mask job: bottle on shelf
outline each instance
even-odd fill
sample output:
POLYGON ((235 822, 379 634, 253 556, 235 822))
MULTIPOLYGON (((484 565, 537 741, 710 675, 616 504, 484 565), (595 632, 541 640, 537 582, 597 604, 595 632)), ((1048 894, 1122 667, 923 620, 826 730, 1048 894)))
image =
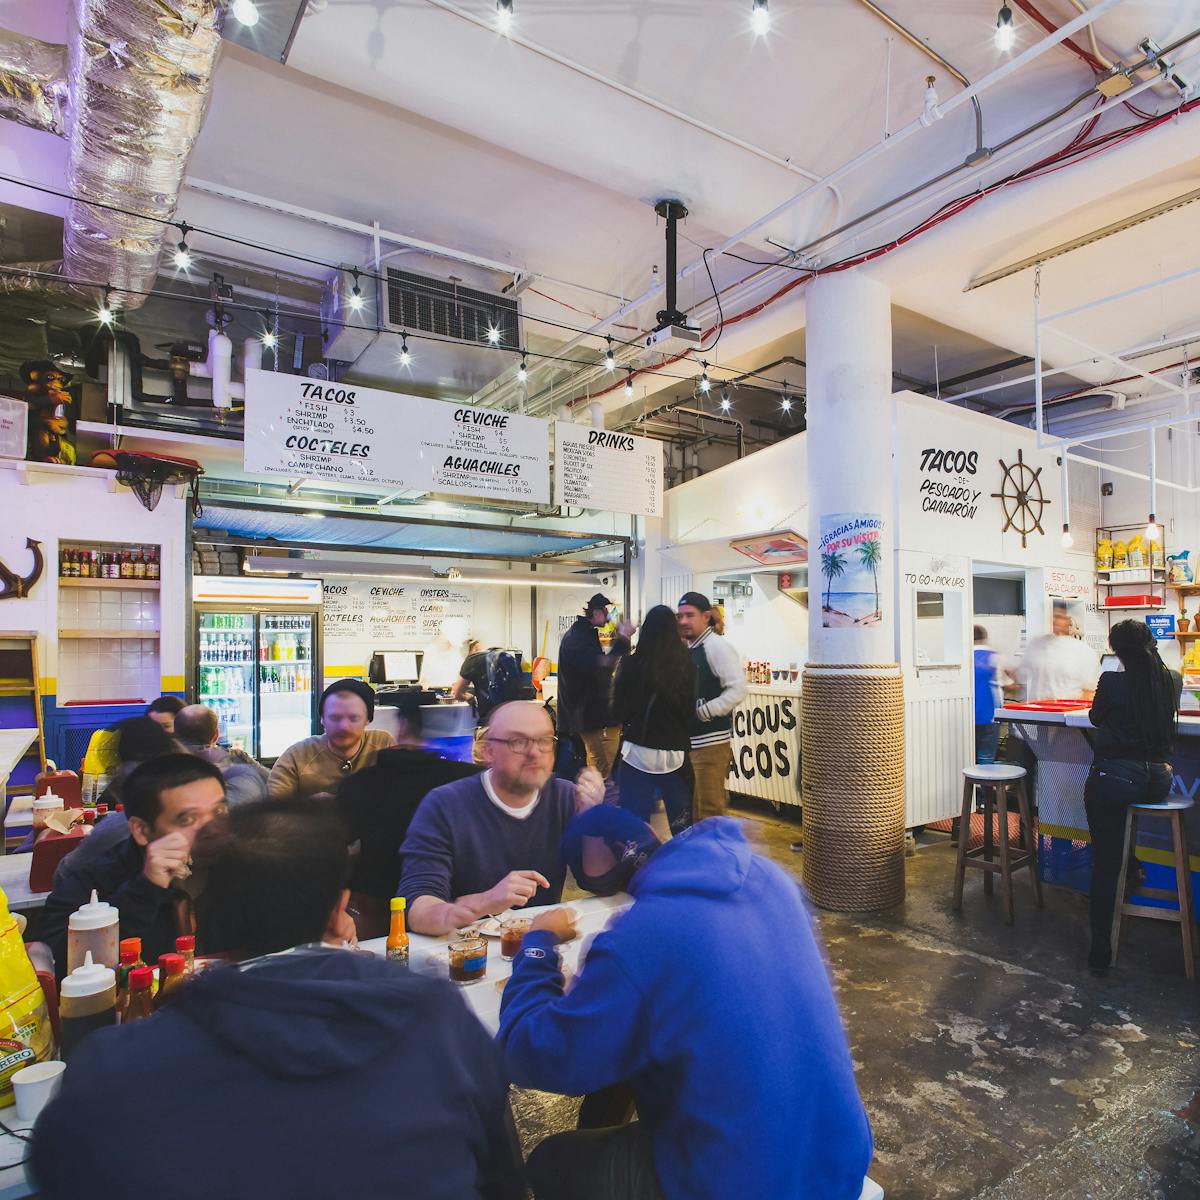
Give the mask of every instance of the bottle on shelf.
POLYGON ((146 566, 142 552, 139 550, 134 551, 134 577, 138 579, 146 579, 146 566))
POLYGON ((160 578, 160 572, 159 551, 156 546, 149 551, 149 556, 147 564, 147 578, 157 580, 160 578))
POLYGON ((133 579, 133 565, 129 550, 127 550, 122 553, 120 565, 120 573, 119 577, 122 579, 133 579))
POLYGON ((152 990, 154 976, 153 969, 147 966, 142 966, 130 971, 125 1002, 120 1014, 120 1020, 122 1024, 152 1016, 154 1009, 152 990))

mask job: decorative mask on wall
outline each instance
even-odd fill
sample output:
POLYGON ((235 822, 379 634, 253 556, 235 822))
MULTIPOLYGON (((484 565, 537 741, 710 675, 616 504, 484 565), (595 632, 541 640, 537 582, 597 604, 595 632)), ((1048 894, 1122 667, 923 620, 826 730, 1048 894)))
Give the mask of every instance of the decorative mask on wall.
POLYGON ((77 461, 74 442, 76 419, 74 401, 68 390, 72 377, 48 359, 24 362, 20 370, 25 386, 24 398, 30 409, 28 425, 27 458, 32 461, 72 465, 77 461))

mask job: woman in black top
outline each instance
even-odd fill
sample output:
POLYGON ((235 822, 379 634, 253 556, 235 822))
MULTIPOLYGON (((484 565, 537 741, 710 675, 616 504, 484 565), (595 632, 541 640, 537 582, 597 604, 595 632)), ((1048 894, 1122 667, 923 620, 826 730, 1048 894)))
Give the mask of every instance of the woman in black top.
POLYGON ((623 730, 617 775, 620 805, 648 822, 658 797, 662 795, 672 834, 691 824, 692 774, 688 758, 690 745, 689 722, 695 706, 695 665, 679 634, 675 613, 663 604, 649 610, 641 627, 636 649, 619 661, 614 678, 614 713, 623 730))
POLYGON ((1089 716, 1096 729, 1094 761, 1086 783, 1084 797, 1093 850, 1093 869, 1090 895, 1091 949, 1087 963, 1095 970, 1104 971, 1111 964, 1111 931, 1123 850, 1126 812, 1131 803, 1159 803, 1167 797, 1172 782, 1171 755, 1182 680, 1178 673, 1169 670, 1161 660, 1152 633, 1143 621, 1127 620, 1112 626, 1109 641, 1124 670, 1101 674, 1089 716))

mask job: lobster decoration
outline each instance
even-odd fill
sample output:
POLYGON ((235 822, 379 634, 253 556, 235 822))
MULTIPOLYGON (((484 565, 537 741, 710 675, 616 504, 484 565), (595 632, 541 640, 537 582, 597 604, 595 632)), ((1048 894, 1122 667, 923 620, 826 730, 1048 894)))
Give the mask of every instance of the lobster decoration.
POLYGON ((21 598, 28 595, 31 589, 41 577, 44 567, 44 559, 39 541, 26 537, 26 548, 31 551, 34 562, 32 571, 23 577, 16 574, 0 560, 0 600, 8 598, 21 598))

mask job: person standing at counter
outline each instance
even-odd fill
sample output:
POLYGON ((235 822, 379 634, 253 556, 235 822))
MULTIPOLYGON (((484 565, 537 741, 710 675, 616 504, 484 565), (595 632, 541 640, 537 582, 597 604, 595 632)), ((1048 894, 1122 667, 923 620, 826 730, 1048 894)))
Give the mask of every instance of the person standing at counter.
POLYGON ((1000 728, 995 722, 995 715, 1000 699, 1000 688, 998 658, 994 650, 987 645, 987 631, 982 625, 975 625, 973 630, 974 642, 974 695, 976 764, 995 764, 998 747, 1000 728))
POLYGON ((621 725, 621 746, 617 780, 621 807, 628 809, 645 822, 649 822, 657 797, 663 798, 672 834, 691 824, 692 773, 686 757, 690 746, 689 726, 695 709, 696 668, 687 649, 680 640, 675 614, 666 605, 657 605, 647 613, 639 632, 637 648, 619 661, 615 671, 613 710, 621 725))
POLYGON ((1081 639, 1072 635, 1073 626, 1066 604, 1055 600, 1052 619, 1052 633, 1041 636, 1030 643, 1023 658, 1014 673, 1017 682, 1023 686, 1026 700, 1077 699, 1091 699, 1095 692, 1100 671, 1100 657, 1081 639))
POLYGON ((394 744, 389 732, 367 728, 374 715, 375 693, 368 684, 356 679, 344 678, 328 686, 319 698, 318 711, 324 730, 323 734, 307 738, 288 747, 272 767, 267 784, 270 798, 307 797, 332 798, 341 782, 346 776, 373 764, 379 751, 394 744))
POLYGON ((629 651, 632 626, 623 621, 607 655, 600 644, 599 629, 608 623, 613 602, 601 593, 595 593, 561 639, 558 656, 557 728, 560 736, 579 735, 585 745, 587 765, 598 770, 606 782, 612 776, 618 745, 618 730, 612 707, 612 684, 615 665, 629 651))
POLYGON ((1112 964, 1111 938, 1117 886, 1124 846, 1126 811, 1131 804, 1159 803, 1167 797, 1172 781, 1171 756, 1182 678, 1162 663, 1153 634, 1143 621, 1125 620, 1111 627, 1109 642, 1124 670, 1105 672, 1100 678, 1090 712, 1091 723, 1096 726, 1094 760, 1085 785, 1084 800, 1093 851, 1093 865, 1090 895, 1091 947, 1087 963, 1094 971, 1104 971, 1112 964))
POLYGON ((732 753, 732 711, 746 698, 748 686, 738 650, 722 636, 723 618, 706 597, 699 592, 687 592, 680 600, 677 607, 678 629, 688 644, 696 669, 697 689, 695 707, 690 726, 691 765, 694 774, 693 821, 698 822, 710 816, 723 815, 727 808, 727 780, 732 753))

